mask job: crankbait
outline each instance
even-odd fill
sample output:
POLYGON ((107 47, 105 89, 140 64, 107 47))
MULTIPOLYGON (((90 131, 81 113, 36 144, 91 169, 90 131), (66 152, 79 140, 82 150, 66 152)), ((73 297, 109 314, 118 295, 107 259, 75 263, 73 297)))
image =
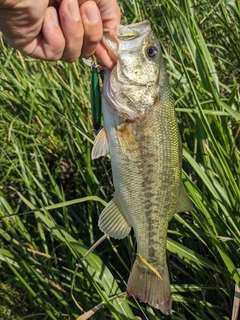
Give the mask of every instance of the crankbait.
POLYGON ((87 65, 91 67, 91 104, 92 116, 93 128, 98 132, 101 128, 101 118, 102 114, 101 112, 102 108, 101 101, 101 95, 100 80, 99 76, 103 82, 103 75, 105 71, 105 69, 100 65, 90 60, 83 58, 82 57, 83 62, 87 65), (97 70, 100 69, 100 71, 97 70))

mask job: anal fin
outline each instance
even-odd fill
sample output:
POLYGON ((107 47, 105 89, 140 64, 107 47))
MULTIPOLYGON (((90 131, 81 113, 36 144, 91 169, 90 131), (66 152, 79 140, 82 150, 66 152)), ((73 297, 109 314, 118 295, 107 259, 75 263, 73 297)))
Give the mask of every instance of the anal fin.
POLYGON ((100 215, 98 224, 101 231, 102 231, 106 234, 116 239, 122 239, 126 237, 130 232, 131 228, 131 226, 126 219, 118 202, 118 201, 115 196, 113 198, 102 212, 100 215))

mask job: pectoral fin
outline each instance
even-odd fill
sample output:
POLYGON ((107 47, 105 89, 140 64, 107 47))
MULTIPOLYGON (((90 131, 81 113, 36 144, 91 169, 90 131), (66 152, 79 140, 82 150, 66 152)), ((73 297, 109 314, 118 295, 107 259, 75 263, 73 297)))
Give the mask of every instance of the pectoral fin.
POLYGON ((191 211, 193 209, 193 205, 191 200, 185 189, 184 185, 181 183, 180 189, 179 192, 179 196, 178 201, 177 203, 175 212, 182 212, 191 211))
POLYGON ((101 129, 96 138, 94 142, 94 145, 91 154, 91 158, 94 159, 101 157, 99 156, 104 156, 108 154, 109 152, 109 145, 106 131, 103 127, 103 129, 101 129))
POLYGON ((128 235, 131 229, 130 225, 126 219, 119 205, 118 201, 114 196, 113 198, 102 212, 99 218, 99 223, 98 223, 100 230, 112 237, 116 239, 122 239, 128 235))
POLYGON ((140 154, 139 145, 133 132, 131 123, 125 123, 116 127, 116 132, 121 149, 122 153, 127 156, 129 160, 133 160, 139 157, 140 154))

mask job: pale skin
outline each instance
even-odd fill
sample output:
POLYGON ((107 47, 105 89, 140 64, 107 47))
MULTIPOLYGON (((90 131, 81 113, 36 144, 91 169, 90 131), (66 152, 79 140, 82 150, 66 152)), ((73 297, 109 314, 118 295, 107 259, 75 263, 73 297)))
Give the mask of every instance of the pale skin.
POLYGON ((59 60, 71 62, 76 60, 80 57, 88 58, 94 54, 106 67, 111 68, 115 64, 100 41, 103 33, 103 27, 110 28, 116 27, 120 22, 120 10, 117 4, 116 0, 42 0, 38 1, 34 0, 0 0, 0 30, 11 46, 17 49, 26 55, 43 60, 50 60, 54 61, 59 60))

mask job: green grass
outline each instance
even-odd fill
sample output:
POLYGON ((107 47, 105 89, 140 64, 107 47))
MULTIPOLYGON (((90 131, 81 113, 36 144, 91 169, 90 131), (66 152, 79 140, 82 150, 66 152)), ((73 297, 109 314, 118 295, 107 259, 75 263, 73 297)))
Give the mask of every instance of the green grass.
POLYGON ((94 139, 90 114, 89 97, 90 77, 89 70, 79 62, 72 64, 43 62, 24 57, 1 42, 0 61, 0 167, 0 277, 1 283, 0 292, 4 294, 4 299, 0 299, 0 319, 85 319, 80 317, 87 310, 86 318, 92 315, 92 319, 207 319, 231 320, 235 284, 240 285, 240 278, 237 271, 240 259, 240 168, 239 164, 240 100, 240 1, 147 1, 134 1, 122 0, 123 23, 130 23, 148 19, 161 42, 174 96, 183 144, 183 181, 194 203, 194 210, 190 213, 175 214, 169 225, 167 246, 173 297, 173 313, 168 317, 162 315, 159 311, 128 297, 124 293, 136 246, 133 233, 121 242, 106 238, 87 258, 82 259, 89 249, 102 235, 97 226, 98 215, 111 197, 113 190, 109 158, 104 158, 92 162, 90 156, 92 145, 94 139))

